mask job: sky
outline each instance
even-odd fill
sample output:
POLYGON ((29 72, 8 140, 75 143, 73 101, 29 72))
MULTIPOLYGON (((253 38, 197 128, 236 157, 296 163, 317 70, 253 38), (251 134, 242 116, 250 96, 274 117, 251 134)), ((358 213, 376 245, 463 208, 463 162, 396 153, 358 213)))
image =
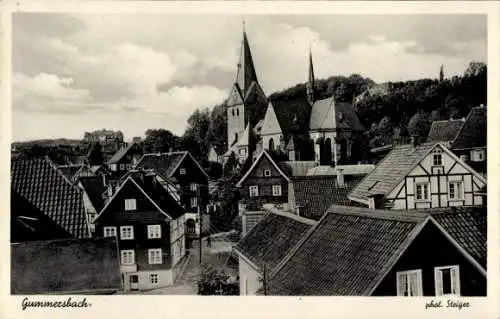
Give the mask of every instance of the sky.
MULTIPOLYGON (((163 128, 181 136, 186 128, 188 118, 193 111, 224 102, 235 79, 242 34, 242 15, 108 14, 92 14, 14 13, 12 20, 12 140, 19 141, 46 138, 83 138, 83 132, 104 129, 122 130, 126 139, 143 135, 148 128, 163 128)), ((267 95, 307 80, 309 47, 311 49, 317 78, 356 73, 380 82, 438 77, 440 65, 444 65, 445 76, 462 75, 470 61, 487 62, 487 27, 484 15, 253 15, 244 17, 246 30, 259 82, 267 95)))

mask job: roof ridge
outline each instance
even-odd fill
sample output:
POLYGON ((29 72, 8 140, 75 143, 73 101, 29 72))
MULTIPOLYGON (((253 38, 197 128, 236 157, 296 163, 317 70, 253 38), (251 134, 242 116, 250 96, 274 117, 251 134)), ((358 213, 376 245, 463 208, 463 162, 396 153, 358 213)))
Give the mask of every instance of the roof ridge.
POLYGON ((429 213, 418 213, 406 211, 395 211, 378 209, 366 208, 351 206, 334 205, 336 204, 330 206, 326 213, 343 215, 360 216, 378 219, 392 220, 396 220, 406 222, 410 222, 419 223, 429 215, 429 213), (332 209, 339 208, 339 209, 343 207, 349 208, 345 210, 332 211, 332 209))
POLYGON ((312 225, 316 224, 316 221, 288 212, 282 211, 280 211, 273 207, 274 208, 268 207, 263 207, 263 209, 273 214, 292 219, 301 223, 307 224, 312 226, 312 225))

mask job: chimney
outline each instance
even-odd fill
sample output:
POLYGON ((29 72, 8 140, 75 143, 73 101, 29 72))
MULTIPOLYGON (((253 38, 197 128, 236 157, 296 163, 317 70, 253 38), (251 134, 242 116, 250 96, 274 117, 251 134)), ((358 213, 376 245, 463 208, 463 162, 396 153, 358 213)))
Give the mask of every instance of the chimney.
POLYGON ((107 185, 107 189, 108 199, 110 199, 113 195, 113 186, 110 184, 107 185))
POLYGON ((420 139, 418 135, 412 135, 411 138, 411 140, 413 147, 416 147, 420 145, 420 139))
POLYGON ((346 187, 345 186, 343 168, 341 168, 337 167, 336 173, 337 181, 337 187, 342 188, 346 187))
POLYGON ((101 174, 102 178, 103 186, 106 187, 107 185, 107 181, 106 176, 105 174, 101 174))

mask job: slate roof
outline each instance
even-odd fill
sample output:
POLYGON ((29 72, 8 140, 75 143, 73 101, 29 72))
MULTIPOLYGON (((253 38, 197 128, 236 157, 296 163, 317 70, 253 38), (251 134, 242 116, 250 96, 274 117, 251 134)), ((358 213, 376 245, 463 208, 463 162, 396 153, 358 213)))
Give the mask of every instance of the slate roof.
POLYGON ((243 234, 244 235, 250 231, 256 224, 258 224, 261 219, 266 216, 268 212, 266 211, 252 211, 248 212, 244 212, 244 222, 242 226, 243 228, 242 232, 243 234))
POLYGON ((306 176, 310 169, 311 169, 317 165, 316 162, 312 161, 282 161, 284 162, 279 162, 278 165, 286 175, 290 177, 295 176, 306 176))
POLYGON ((117 244, 115 238, 101 238, 97 239, 76 239, 45 241, 36 241, 11 244, 11 294, 51 294, 88 293, 107 293, 116 291, 121 289, 121 279, 117 244))
POLYGON ((435 143, 423 143, 416 147, 411 144, 405 145, 398 145, 377 165, 375 169, 362 180, 352 191, 349 195, 349 198, 359 200, 368 201, 369 195, 378 194, 387 194, 395 188, 404 176, 406 176, 414 166, 418 164, 423 157, 437 144, 435 143))
POLYGON ((101 177, 82 177, 79 181, 84 191, 88 196, 91 203, 98 213, 104 206, 105 202, 103 197, 103 193, 107 190, 107 187, 105 186, 101 177))
POLYGON ((487 147, 487 112, 486 107, 476 107, 471 110, 467 117, 463 126, 457 135, 452 147, 454 149, 467 149, 472 148, 487 147))
POLYGON ((285 98, 273 99, 271 102, 279 124, 282 131, 285 137, 290 133, 304 133, 308 132, 309 126, 309 120, 311 113, 311 105, 307 102, 305 94, 293 99, 283 99, 285 98))
POLYGON ((386 211, 363 208, 339 206, 332 206, 322 218, 308 233, 304 238, 276 268, 271 275, 268 286, 269 295, 337 295, 342 296, 369 295, 388 270, 392 267, 392 263, 400 253, 404 251, 416 236, 420 230, 426 215, 386 211))
POLYGON ((428 142, 452 142, 455 138, 462 127, 465 121, 461 119, 456 120, 434 121, 431 126, 427 139, 428 142))
POLYGON ((270 270, 274 268, 298 242, 312 226, 314 222, 303 218, 299 218, 291 214, 284 214, 268 213, 251 229, 249 233, 238 242, 234 249, 243 255, 261 270, 265 264, 267 269, 270 270))
POLYGON ((49 159, 43 158, 42 159, 22 160, 12 160, 11 165, 11 185, 12 189, 45 214, 59 226, 63 228, 76 238, 89 238, 90 232, 87 223, 82 193, 78 188, 71 185, 57 168, 49 159))
POLYGON ((332 204, 349 206, 354 205, 352 201, 348 199, 348 194, 360 181, 362 177, 344 177, 345 187, 338 188, 336 177, 328 176, 305 176, 292 178, 292 183, 293 191, 292 195, 294 199, 295 206, 299 206, 300 216, 318 221, 332 204))
POLYGON ((167 179, 171 177, 175 172, 175 170, 180 164, 187 154, 189 152, 170 152, 172 153, 146 154, 139 160, 139 161, 135 167, 137 169, 151 169, 155 170, 158 174, 167 179))
POLYGON ((360 121, 354 109, 351 104, 343 102, 335 102, 333 97, 316 101, 312 107, 309 125, 309 130, 314 131, 314 130, 339 129, 353 131, 363 131, 365 130, 360 121))

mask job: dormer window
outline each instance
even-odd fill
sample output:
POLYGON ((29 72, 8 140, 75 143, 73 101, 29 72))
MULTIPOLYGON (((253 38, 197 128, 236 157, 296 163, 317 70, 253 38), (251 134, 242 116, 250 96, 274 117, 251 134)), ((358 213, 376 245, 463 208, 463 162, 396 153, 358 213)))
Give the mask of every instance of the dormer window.
POLYGON ((132 210, 136 210, 136 199, 125 199, 125 210, 129 211, 132 210))
POLYGON ((433 153, 433 166, 442 166, 442 154, 441 150, 435 150, 433 153))

